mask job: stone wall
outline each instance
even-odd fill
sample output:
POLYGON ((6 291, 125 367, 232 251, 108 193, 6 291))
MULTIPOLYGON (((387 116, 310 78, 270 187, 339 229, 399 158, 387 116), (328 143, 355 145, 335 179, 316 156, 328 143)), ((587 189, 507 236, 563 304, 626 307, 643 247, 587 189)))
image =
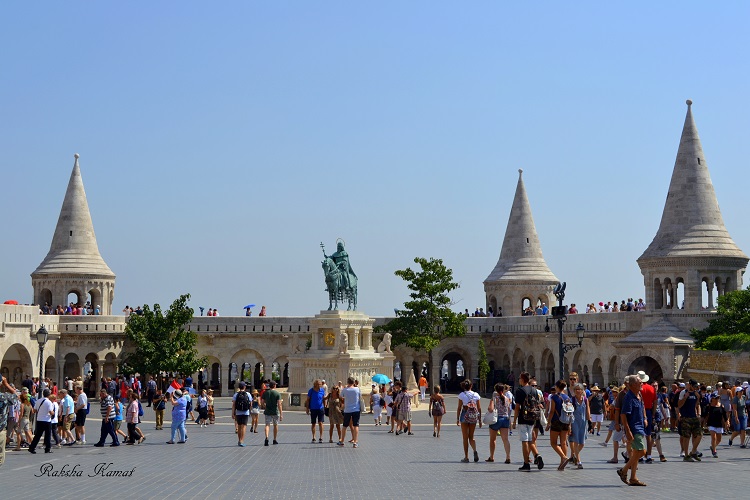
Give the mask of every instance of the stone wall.
POLYGON ((742 381, 750 380, 750 352, 735 353, 719 351, 692 350, 690 357, 689 364, 687 368, 688 376, 708 385, 713 385, 718 381, 729 381, 734 382, 736 378, 742 381))

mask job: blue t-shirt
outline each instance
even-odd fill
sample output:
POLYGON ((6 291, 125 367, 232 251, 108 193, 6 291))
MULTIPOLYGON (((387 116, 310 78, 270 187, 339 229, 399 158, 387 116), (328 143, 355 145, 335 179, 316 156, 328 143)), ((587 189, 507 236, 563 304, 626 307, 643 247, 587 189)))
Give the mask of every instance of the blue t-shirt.
POLYGON ((643 403, 632 391, 628 390, 628 391, 624 398, 621 413, 626 415, 627 422, 630 429, 633 434, 638 434, 645 435, 643 403))
MULTIPOLYGON (((245 392, 246 395, 248 399, 248 410, 241 411, 236 409, 235 412, 236 415, 250 415, 250 408, 254 407, 253 404, 253 399, 250 393, 245 392)), ((240 392, 235 392, 235 393, 232 398, 232 402, 236 403, 237 397, 239 393, 240 392)))
POLYGON ((187 403, 184 397, 182 397, 177 399, 175 404, 172 409, 172 420, 175 422, 182 422, 186 420, 186 411, 187 403))
POLYGON ((360 406, 360 401, 361 395, 359 387, 346 387, 340 392, 345 401, 344 413, 355 413, 361 411, 360 406))
POLYGON ((322 387, 317 391, 313 388, 309 389, 308 394, 310 401, 309 408, 312 410, 318 410, 323 409, 323 403, 325 392, 322 387))
POLYGON ((124 405, 120 402, 119 401, 114 403, 117 405, 119 410, 116 414, 115 421, 122 421, 123 419, 123 415, 124 405))

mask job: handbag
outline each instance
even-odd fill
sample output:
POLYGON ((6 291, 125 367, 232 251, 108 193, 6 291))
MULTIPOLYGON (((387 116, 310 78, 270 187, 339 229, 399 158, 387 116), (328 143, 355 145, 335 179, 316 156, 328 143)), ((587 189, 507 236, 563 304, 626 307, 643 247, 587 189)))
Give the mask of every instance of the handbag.
POLYGON ((483 419, 483 423, 487 425, 492 425, 496 424, 498 419, 498 415, 496 411, 489 411, 484 415, 483 419))

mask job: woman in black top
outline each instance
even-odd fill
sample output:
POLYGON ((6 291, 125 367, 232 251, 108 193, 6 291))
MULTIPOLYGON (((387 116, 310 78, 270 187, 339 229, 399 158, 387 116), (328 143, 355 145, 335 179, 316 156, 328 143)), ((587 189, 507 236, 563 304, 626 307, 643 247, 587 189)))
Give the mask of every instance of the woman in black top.
POLYGON ((723 431, 727 428, 728 420, 727 414, 725 409, 721 404, 719 394, 712 394, 707 414, 707 423, 711 436, 711 451, 714 458, 718 458, 716 448, 721 442, 723 431))

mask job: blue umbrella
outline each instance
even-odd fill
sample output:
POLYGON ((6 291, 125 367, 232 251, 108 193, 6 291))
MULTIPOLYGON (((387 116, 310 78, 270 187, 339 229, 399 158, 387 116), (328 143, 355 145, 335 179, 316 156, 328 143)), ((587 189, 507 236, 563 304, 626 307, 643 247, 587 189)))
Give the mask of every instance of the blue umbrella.
POLYGON ((380 384, 387 384, 392 381, 389 377, 383 374, 377 374, 372 377, 372 381, 375 383, 380 384))
POLYGON ((244 307, 244 309, 249 309, 256 306, 254 305, 256 304, 249 304, 244 307))

